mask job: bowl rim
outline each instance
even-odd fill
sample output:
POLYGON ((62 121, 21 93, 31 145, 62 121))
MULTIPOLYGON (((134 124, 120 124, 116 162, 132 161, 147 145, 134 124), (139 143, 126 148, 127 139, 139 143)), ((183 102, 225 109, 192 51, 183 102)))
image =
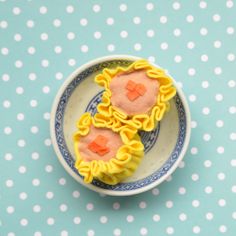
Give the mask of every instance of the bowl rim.
MULTIPOLYGON (((142 59, 142 57, 133 56, 129 55, 108 55, 110 56, 105 56, 94 59, 80 66, 70 74, 62 84, 57 93, 54 99, 51 110, 50 119, 50 134, 54 150, 61 164, 68 173, 78 182, 89 189, 99 193, 108 195, 113 196, 126 196, 138 194, 149 190, 155 187, 160 184, 170 176, 174 172, 185 155, 189 144, 191 132, 191 118, 190 111, 187 100, 182 90, 172 76, 168 72, 167 74, 172 78, 174 86, 176 87, 179 96, 181 100, 185 110, 186 118, 186 132, 185 141, 182 149, 180 153, 178 158, 173 165, 163 176, 152 183, 141 188, 136 189, 132 190, 122 191, 117 191, 106 189, 100 188, 91 184, 86 184, 77 174, 73 172, 64 159, 59 149, 58 144, 56 140, 56 136, 54 126, 55 128, 55 119, 57 107, 60 100, 60 98, 63 93, 65 89, 76 76, 89 67, 104 62, 108 60, 118 59, 125 60, 135 60, 142 59)), ((163 68, 155 63, 149 62, 151 64, 156 67, 163 68)))

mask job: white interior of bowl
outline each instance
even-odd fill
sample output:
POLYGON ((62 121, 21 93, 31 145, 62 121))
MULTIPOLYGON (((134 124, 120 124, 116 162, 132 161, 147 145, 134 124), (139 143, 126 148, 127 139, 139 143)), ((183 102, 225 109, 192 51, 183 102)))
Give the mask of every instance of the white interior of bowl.
MULTIPOLYGON (((127 178, 125 182, 130 182, 142 179, 157 171, 168 159, 175 146, 177 139, 179 126, 177 110, 174 101, 171 101, 171 109, 165 116, 160 125, 160 130, 157 141, 151 150, 145 155, 143 160, 136 172, 129 178, 127 178)), ((103 89, 94 83, 94 77, 99 71, 95 74, 92 74, 80 83, 75 89, 70 97, 65 110, 64 117, 64 136, 66 144, 73 158, 75 158, 73 146, 72 136, 76 129, 75 124, 79 117, 84 113, 87 106, 94 96, 103 89)), ((81 72, 91 66, 105 61, 114 59, 135 60, 140 59, 137 57, 119 55, 117 56, 111 56, 100 58, 86 64, 79 68, 64 82, 55 99, 52 110, 51 119, 51 135, 54 148, 58 156, 60 161, 66 170, 78 181, 83 184, 84 184, 80 176, 76 175, 67 164, 61 154, 56 141, 54 127, 55 114, 60 97, 70 82, 81 72)), ((167 178, 177 167, 179 163, 182 159, 186 151, 189 142, 190 134, 190 116, 189 109, 184 96, 181 90, 177 88, 180 98, 183 103, 187 118, 187 126, 185 142, 184 146, 177 161, 176 162, 165 175, 153 183, 143 188, 127 191, 116 191, 100 188, 91 184, 85 186, 95 191, 110 195, 122 196, 135 194, 146 191, 157 185, 167 178)))

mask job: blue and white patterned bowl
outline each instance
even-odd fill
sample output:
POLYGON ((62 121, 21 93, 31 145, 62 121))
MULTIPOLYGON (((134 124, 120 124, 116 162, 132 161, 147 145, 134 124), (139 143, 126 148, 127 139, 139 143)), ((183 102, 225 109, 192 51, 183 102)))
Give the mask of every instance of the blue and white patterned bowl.
POLYGON ((145 148, 145 155, 140 165, 134 174, 123 182, 113 186, 105 184, 99 181, 95 180, 90 184, 84 184, 82 178, 74 167, 75 159, 72 136, 76 129, 76 120, 86 111, 90 111, 93 115, 96 111, 96 105, 100 102, 102 91, 100 87, 94 83, 94 78, 96 74, 100 73, 103 68, 113 68, 119 66, 126 66, 140 58, 126 55, 116 55, 114 56, 109 56, 96 59, 80 67, 73 73, 69 76, 60 89, 57 94, 52 108, 50 125, 52 142, 57 155, 62 165, 69 174, 80 183, 92 190, 108 195, 123 196, 137 194, 148 190, 156 186, 165 180, 177 168, 185 153, 190 140, 190 114, 187 102, 181 89, 175 84, 177 90, 177 94, 171 102, 171 108, 155 130, 151 132, 140 132, 145 148))

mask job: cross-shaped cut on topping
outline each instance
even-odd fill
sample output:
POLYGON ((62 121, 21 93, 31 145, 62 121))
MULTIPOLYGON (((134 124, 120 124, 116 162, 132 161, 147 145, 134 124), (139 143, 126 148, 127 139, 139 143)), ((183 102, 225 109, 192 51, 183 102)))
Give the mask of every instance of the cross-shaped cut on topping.
POLYGON ((106 154, 110 151, 109 147, 106 146, 108 142, 108 140, 105 136, 101 135, 98 135, 92 142, 88 144, 88 148, 93 152, 99 154, 100 156, 104 156, 106 154))
POLYGON ((127 97, 130 101, 134 101, 135 100, 141 96, 143 96, 146 92, 146 88, 144 84, 140 83, 135 83, 135 82, 131 80, 130 79, 126 85, 126 88, 128 91, 126 95, 127 97))

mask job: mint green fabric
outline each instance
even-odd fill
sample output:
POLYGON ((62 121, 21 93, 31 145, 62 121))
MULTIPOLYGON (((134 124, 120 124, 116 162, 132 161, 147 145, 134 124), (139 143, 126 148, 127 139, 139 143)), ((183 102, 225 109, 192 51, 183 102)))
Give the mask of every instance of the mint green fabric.
POLYGON ((235 74, 236 62, 236 3, 230 0, 202 1, 190 1, 186 0, 174 1, 130 1, 126 0, 118 1, 34 0, 23 1, 9 0, 0 0, 0 167, 0 236, 100 236, 177 235, 186 236, 191 235, 212 236, 223 235, 232 236, 236 235, 236 78, 235 74), (60 164, 52 147, 49 132, 50 109, 57 90, 70 73, 85 62, 98 57, 112 54, 129 54, 143 57, 155 62, 169 71, 183 89, 189 102, 192 118, 192 132, 190 145, 183 162, 168 181, 148 192, 130 197, 116 197, 102 196, 83 187, 69 176, 60 164))

